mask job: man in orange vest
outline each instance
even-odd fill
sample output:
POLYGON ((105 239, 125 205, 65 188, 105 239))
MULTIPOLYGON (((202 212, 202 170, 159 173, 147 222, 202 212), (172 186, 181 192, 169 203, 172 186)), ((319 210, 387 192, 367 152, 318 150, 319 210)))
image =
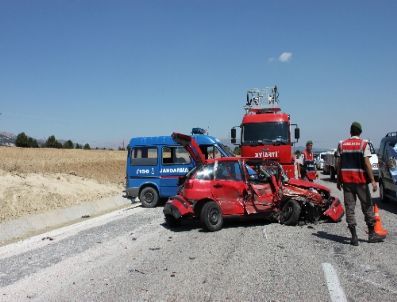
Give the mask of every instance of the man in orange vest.
POLYGON ((352 236, 350 244, 358 247, 358 239, 356 231, 355 207, 357 196, 361 203, 361 208, 363 212, 368 229, 368 241, 371 243, 381 242, 386 237, 375 233, 374 228, 375 221, 372 201, 368 185, 369 181, 371 183, 373 192, 377 191, 377 183, 375 182, 369 158, 371 154, 367 141, 360 138, 362 128, 359 122, 353 122, 350 129, 351 137, 339 143, 336 155, 336 166, 338 178, 337 179, 337 186, 340 191, 343 186, 344 200, 346 211, 346 221, 352 236))
POLYGON ((306 180, 313 181, 316 179, 317 175, 316 168, 315 169, 314 155, 312 151, 313 143, 310 139, 306 144, 306 148, 303 152, 302 155, 303 155, 301 171, 300 176, 301 178, 306 180))

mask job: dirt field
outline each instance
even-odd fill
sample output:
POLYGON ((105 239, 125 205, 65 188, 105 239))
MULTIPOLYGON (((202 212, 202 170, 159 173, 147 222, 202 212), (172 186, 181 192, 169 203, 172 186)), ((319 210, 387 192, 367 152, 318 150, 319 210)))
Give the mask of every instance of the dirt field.
POLYGON ((73 205, 83 202, 122 193, 125 174, 125 165, 126 153, 121 151, 87 150, 30 149, 0 147, 0 222, 30 214, 73 205))

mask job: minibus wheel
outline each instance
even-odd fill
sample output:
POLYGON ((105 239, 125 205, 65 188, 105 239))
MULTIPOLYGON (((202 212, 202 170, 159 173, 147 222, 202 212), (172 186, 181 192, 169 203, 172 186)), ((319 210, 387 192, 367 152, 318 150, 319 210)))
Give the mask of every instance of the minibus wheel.
POLYGON ((152 187, 146 187, 142 189, 139 195, 139 198, 141 203, 143 207, 151 208, 156 207, 159 201, 159 197, 158 193, 156 189, 152 187))

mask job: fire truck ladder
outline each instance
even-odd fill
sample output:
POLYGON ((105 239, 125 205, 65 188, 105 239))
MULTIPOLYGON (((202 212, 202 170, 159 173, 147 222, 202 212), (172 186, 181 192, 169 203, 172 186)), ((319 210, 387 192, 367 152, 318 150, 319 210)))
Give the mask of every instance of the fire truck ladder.
POLYGON ((278 91, 277 86, 273 86, 275 87, 268 87, 260 89, 256 88, 251 89, 247 91, 247 96, 245 108, 248 109, 253 109, 257 108, 257 109, 269 107, 275 107, 277 103, 278 105, 279 103, 279 98, 278 100, 279 95, 278 91))

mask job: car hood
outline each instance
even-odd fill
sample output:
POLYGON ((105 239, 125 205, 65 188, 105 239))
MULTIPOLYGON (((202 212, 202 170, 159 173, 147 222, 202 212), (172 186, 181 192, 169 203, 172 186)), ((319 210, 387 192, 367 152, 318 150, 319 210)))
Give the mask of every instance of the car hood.
POLYGON ((183 134, 174 132, 171 136, 175 142, 176 142, 184 147, 189 153, 192 158, 196 163, 197 164, 203 164, 206 162, 205 157, 195 139, 192 137, 188 135, 183 134))
POLYGON ((290 180, 289 178, 288 184, 289 184, 293 186, 304 188, 306 189, 313 188, 325 191, 330 192, 330 190, 328 187, 321 185, 320 184, 304 180, 292 178, 290 180))

